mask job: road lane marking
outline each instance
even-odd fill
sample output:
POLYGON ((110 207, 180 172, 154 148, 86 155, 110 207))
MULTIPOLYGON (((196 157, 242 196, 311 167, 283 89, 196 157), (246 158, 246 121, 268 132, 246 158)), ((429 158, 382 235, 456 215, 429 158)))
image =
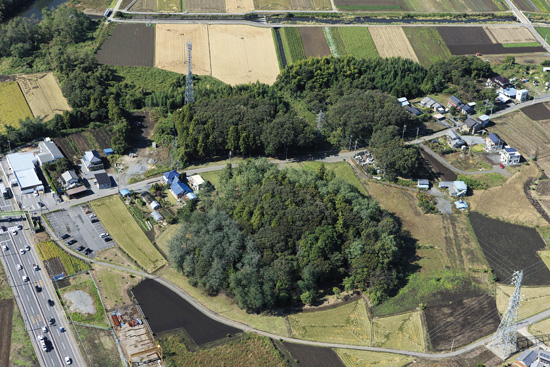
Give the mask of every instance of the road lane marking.
POLYGON ((40 287, 44 287, 42 280, 43 279, 39 279, 39 281, 40 287))
POLYGON ((38 314, 37 317, 38 322, 42 322, 42 320, 40 314, 38 314))
POLYGON ((64 349, 66 349, 64 342, 61 343, 64 349))
POLYGON ((28 294, 24 295, 26 296, 28 302, 30 302, 30 298, 29 298, 28 294))
POLYGON ((33 316, 31 314, 31 320, 32 324, 35 324, 35 321, 33 316))

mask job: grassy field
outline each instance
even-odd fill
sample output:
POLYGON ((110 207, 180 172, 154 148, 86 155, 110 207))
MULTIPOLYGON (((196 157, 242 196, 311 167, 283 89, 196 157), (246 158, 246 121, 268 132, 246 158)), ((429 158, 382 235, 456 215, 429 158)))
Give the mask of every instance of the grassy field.
POLYGON ((496 172, 491 172, 493 173, 490 173, 475 175, 475 180, 479 181, 486 184, 489 188, 502 186, 506 181, 507 183, 507 177, 506 177, 501 174, 496 172))
POLYGON ((59 289, 59 293, 67 309, 70 310, 70 302, 65 297, 66 294, 70 292, 79 290, 89 295, 93 301, 94 313, 82 313, 75 311, 69 311, 71 315, 72 320, 78 322, 86 324, 105 327, 110 327, 106 318, 105 311, 101 302, 100 296, 95 287, 93 281, 87 273, 84 273, 70 278, 70 286, 59 289))
MULTIPOLYGON (((336 30, 332 33, 338 35, 336 37, 341 39, 345 50, 345 54, 359 58, 377 58, 379 55, 369 31, 367 27, 340 27, 331 29, 336 30)), ((337 45, 338 41, 336 41, 337 45)))
POLYGON ((535 28, 540 35, 544 38, 548 39, 550 36, 550 27, 535 27, 535 28))
MULTIPOLYGON (((522 301, 519 308, 518 319, 522 320, 541 312, 550 308, 550 287, 524 287, 521 288, 522 301)), ((497 308, 502 315, 506 310, 509 298, 514 291, 515 287, 510 285, 498 285, 496 294, 497 308)))
POLYGON ((161 233, 157 238, 156 236, 155 242, 158 247, 163 253, 167 255, 168 253, 168 243, 169 241, 178 230, 181 226, 181 224, 175 224, 167 227, 165 231, 161 233))
POLYGON ((180 12, 182 8, 182 1, 180 0, 157 0, 157 12, 180 12))
POLYGON ((493 217, 499 218, 509 222, 521 224, 533 227, 537 225, 542 226, 547 226, 548 224, 531 204, 523 191, 523 185, 529 179, 540 175, 539 169, 533 164, 529 165, 525 165, 505 183, 501 186, 477 192, 470 198, 469 203, 471 209, 493 217), (506 197, 515 199, 506 201, 506 205, 502 205, 501 199, 506 197))
POLYGON ((17 82, 8 82, 6 83, 0 83, 0 131, 4 131, 7 125, 17 128, 19 127, 19 120, 28 117, 33 118, 32 113, 24 96, 17 82))
POLYGON ((220 177, 221 171, 211 171, 209 172, 205 172, 201 173, 201 177, 205 180, 211 183, 216 189, 219 188, 220 182, 220 177))
POLYGON ((42 260, 49 260, 58 257, 61 261, 68 275, 74 274, 90 269, 89 265, 83 261, 77 258, 70 255, 64 251, 52 241, 39 242, 38 247, 42 260))
POLYGON ((531 0, 532 3, 537 7, 539 11, 544 12, 550 12, 550 5, 547 0, 531 0))
POLYGON ((167 337, 159 339, 160 344, 166 357, 166 362, 168 366, 193 366, 197 367, 202 366, 206 367, 215 366, 249 367, 249 366, 282 367, 288 366, 282 356, 275 347, 269 338, 252 334, 248 334, 241 339, 228 343, 210 348, 206 348, 195 352, 191 352, 186 348, 184 338, 176 333, 167 337))
POLYGON ((534 324, 530 325, 528 329, 531 334, 536 335, 546 335, 550 334, 550 318, 548 318, 544 320, 534 324))
POLYGON ((394 354, 355 350, 345 349, 334 349, 343 362, 348 367, 400 367, 405 366, 412 362, 414 358, 406 356, 394 354))
POLYGON ((543 251, 539 251, 538 253, 541 258, 549 269, 550 269, 550 250, 545 250, 543 251))
POLYGON ((77 325, 74 325, 83 344, 85 345, 86 351, 83 355, 88 355, 91 360, 93 366, 110 367, 119 367, 126 366, 122 362, 119 356, 119 352, 117 348, 116 342, 111 331, 77 325))
POLYGON ((421 64, 428 67, 436 61, 445 60, 451 57, 451 53, 435 27, 402 27, 421 64))
MULTIPOLYGON (((334 163, 325 163, 326 169, 333 171, 337 177, 339 177, 351 185, 356 187, 363 194, 367 195, 366 189, 362 186, 361 182, 348 162, 338 162, 334 163)), ((292 166, 296 168, 300 167, 306 170, 317 170, 321 166, 322 162, 312 161, 305 161, 292 166)))
POLYGON ((91 273, 95 280, 106 310, 110 311, 133 303, 128 291, 132 287, 138 284, 143 279, 140 277, 122 272, 106 267, 98 265, 94 265, 94 268, 91 273))
POLYGON ((107 230, 120 247, 142 267, 148 272, 153 272, 166 264, 166 260, 152 244, 130 214, 125 205, 117 195, 115 195, 92 201, 91 204, 93 209, 107 230))
POLYGON ((107 249, 99 251, 96 259, 105 262, 130 268, 137 270, 139 270, 139 268, 131 258, 127 255, 118 247, 112 247, 107 249))
POLYGON ((342 306, 331 309, 313 312, 306 312, 289 316, 288 319, 292 328, 293 336, 300 339, 348 344, 363 345, 419 351, 425 351, 424 336, 419 312, 414 312, 369 320, 364 300, 358 300, 342 306))
POLYGON ((306 58, 305 52, 301 37, 299 31, 298 27, 285 27, 281 28, 280 32, 288 64, 292 63, 297 62, 306 58))

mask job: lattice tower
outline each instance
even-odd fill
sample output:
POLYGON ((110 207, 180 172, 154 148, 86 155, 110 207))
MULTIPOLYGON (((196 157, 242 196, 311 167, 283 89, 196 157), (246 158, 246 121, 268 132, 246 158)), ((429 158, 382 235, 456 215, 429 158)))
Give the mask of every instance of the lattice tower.
POLYGON ((192 43, 189 39, 186 44, 187 46, 187 67, 188 65, 186 78, 185 95, 185 100, 184 102, 186 105, 195 101, 194 97, 193 82, 192 68, 191 63, 192 59, 191 57, 192 47, 192 43))
POLYGON ((323 121, 325 116, 323 112, 321 111, 320 111, 317 117, 317 133, 321 134, 322 133, 323 121))

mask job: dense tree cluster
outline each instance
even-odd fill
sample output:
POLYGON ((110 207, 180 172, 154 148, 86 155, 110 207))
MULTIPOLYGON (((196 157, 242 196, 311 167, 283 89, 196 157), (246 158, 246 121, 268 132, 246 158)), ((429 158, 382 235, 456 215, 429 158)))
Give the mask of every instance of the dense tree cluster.
POLYGON ((33 0, 0 0, 0 22, 4 21, 9 18, 13 16, 22 9, 26 6, 32 4, 33 0))
POLYGON ((381 302, 395 286, 401 271, 399 265, 404 245, 400 235, 400 226, 389 214, 380 209, 375 201, 359 193, 357 189, 336 177, 322 165, 315 172, 290 169, 281 170, 264 159, 246 161, 234 169, 226 168, 222 175, 219 194, 204 212, 195 211, 171 241, 169 254, 173 264, 201 288, 212 294, 225 291, 234 296, 241 307, 251 311, 302 302, 308 304, 314 302, 320 289, 341 283, 345 289, 357 287, 368 292, 373 302, 381 302))

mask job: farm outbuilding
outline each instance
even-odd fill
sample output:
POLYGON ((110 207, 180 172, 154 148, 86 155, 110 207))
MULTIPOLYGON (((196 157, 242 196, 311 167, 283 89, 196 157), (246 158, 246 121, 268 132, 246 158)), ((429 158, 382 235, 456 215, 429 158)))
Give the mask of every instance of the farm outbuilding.
POLYGON ((125 197, 131 195, 131 191, 127 189, 124 189, 120 190, 120 192, 121 196, 125 197))
POLYGON ((199 175, 197 174, 192 176, 191 176, 188 178, 188 182, 191 187, 194 191, 198 191, 205 183, 204 179, 199 175))
POLYGON ((462 210, 462 211, 468 209, 468 204, 465 202, 461 200, 454 202, 455 205, 457 209, 462 210))
POLYGON ((162 214, 155 210, 151 213, 151 217, 156 221, 159 222, 165 219, 164 218, 162 215, 162 214))
POLYGON ((417 188, 420 189, 429 189, 430 185, 429 180, 427 179, 419 179, 417 182, 417 188))
POLYGON ((415 107, 410 106, 406 106, 408 112, 416 116, 419 116, 423 114, 421 110, 415 107))
POLYGON ((402 98, 398 98, 397 101, 400 106, 409 106, 410 103, 408 101, 406 97, 400 97, 402 98))
POLYGON ((107 149, 103 149, 103 151, 106 157, 107 156, 114 154, 114 152, 112 148, 105 148, 107 149))

